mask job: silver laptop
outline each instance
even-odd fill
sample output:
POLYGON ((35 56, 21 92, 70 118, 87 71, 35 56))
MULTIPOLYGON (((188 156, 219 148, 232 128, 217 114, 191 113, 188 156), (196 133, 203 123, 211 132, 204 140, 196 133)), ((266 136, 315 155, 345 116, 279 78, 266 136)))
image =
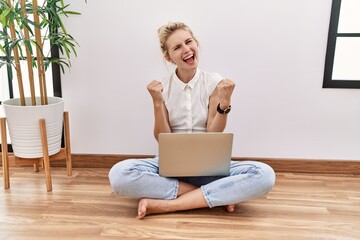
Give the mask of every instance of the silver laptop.
POLYGON ((161 176, 172 177, 199 176, 225 176, 229 175, 232 151, 233 135, 232 133, 207 133, 160 133, 158 138, 159 142, 159 173, 161 176))

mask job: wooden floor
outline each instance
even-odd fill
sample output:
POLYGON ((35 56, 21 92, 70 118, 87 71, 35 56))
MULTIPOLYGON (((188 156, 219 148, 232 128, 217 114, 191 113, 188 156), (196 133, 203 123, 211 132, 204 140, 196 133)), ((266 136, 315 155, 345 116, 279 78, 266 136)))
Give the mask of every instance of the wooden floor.
POLYGON ((11 189, 0 189, 0 239, 18 239, 22 240, 33 239, 174 239, 280 239, 288 240, 327 239, 342 239, 351 240, 360 239, 360 176, 342 175, 327 175, 278 173, 275 188, 265 197, 238 204, 235 213, 227 213, 223 207, 147 216, 144 220, 136 220, 137 201, 119 197, 112 193, 107 178, 108 169, 74 169, 72 178, 67 176, 64 168, 52 168, 53 192, 47 194, 43 172, 36 173, 30 168, 11 168, 11 189))

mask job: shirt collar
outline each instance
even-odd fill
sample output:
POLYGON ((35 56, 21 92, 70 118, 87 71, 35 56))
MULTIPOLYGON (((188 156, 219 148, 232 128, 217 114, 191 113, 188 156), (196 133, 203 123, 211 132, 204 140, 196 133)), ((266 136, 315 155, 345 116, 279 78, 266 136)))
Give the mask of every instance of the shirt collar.
POLYGON ((197 82, 199 78, 199 69, 197 69, 195 74, 193 78, 187 83, 182 82, 178 77, 176 73, 176 69, 174 72, 173 77, 174 75, 174 80, 178 87, 179 86, 183 91, 187 85, 188 86, 192 89, 195 85, 197 82))

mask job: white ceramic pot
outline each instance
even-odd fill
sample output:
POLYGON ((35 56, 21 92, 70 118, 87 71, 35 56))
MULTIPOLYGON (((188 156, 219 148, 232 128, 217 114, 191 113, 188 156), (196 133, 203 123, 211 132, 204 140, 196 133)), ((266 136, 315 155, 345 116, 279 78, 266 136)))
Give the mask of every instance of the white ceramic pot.
MULTIPOLYGON (((50 156, 59 152, 61 148, 61 143, 63 124, 64 102, 62 98, 54 97, 48 97, 48 105, 41 105, 31 106, 31 98, 26 98, 26 106, 21 106, 19 98, 12 99, 1 102, 4 108, 12 146, 15 156, 23 158, 37 158, 43 156, 41 137, 39 122, 40 119, 45 119, 49 154, 50 156)), ((40 102, 40 98, 36 98, 37 103, 40 102)))

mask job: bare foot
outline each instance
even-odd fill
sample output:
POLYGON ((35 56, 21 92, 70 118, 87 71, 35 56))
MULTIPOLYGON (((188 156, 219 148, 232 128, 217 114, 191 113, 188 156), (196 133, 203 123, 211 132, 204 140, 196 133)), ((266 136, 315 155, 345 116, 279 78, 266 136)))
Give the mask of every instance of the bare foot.
POLYGON ((234 204, 230 204, 232 205, 227 205, 226 208, 229 213, 234 212, 235 208, 236 205, 234 204))
POLYGON ((148 205, 147 199, 144 198, 139 201, 138 208, 138 213, 137 217, 138 219, 142 219, 146 216, 148 205))
MULTIPOLYGON (((150 214, 157 213, 166 213, 186 210, 193 209, 209 207, 204 197, 201 189, 198 188, 183 194, 177 198, 173 199, 160 199, 144 198, 139 201, 138 208, 138 213, 137 218, 142 219, 146 216, 150 214)), ((229 207, 230 211, 235 208, 234 205, 233 207, 229 207)))
POLYGON ((170 212, 170 209, 168 209, 168 200, 154 199, 144 198, 139 201, 138 209, 138 213, 137 217, 138 219, 142 219, 147 215, 154 213, 159 213, 170 212))

